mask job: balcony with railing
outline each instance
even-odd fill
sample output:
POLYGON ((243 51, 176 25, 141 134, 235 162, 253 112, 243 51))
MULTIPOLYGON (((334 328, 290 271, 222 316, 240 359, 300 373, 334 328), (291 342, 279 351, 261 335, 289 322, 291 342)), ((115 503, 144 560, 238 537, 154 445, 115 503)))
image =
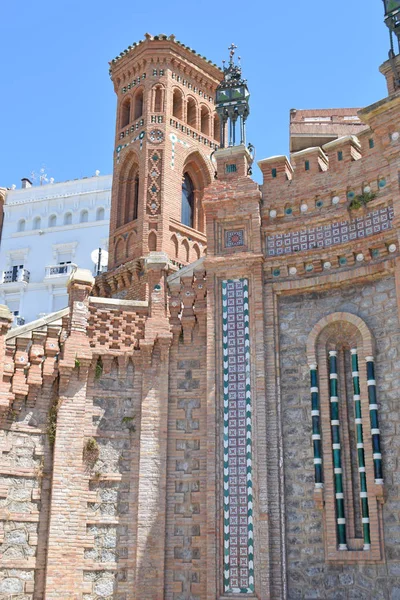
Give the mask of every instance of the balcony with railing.
POLYGON ((30 277, 30 273, 27 269, 21 268, 15 268, 15 267, 9 270, 3 271, 1 283, 5 284, 16 283, 25 283, 25 284, 29 283, 30 277))
POLYGON ((53 278, 57 278, 68 277, 77 269, 77 265, 73 263, 69 263, 65 264, 52 265, 45 267, 45 279, 53 278))

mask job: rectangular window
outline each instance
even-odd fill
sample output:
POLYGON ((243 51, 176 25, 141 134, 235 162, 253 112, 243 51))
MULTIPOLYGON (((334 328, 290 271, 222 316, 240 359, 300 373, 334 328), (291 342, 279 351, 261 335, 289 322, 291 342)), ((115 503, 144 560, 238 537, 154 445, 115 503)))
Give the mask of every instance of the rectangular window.
POLYGON ((271 174, 272 172, 272 178, 276 178, 277 176, 277 169, 275 168, 273 168, 271 174))
POLYGON ((370 138, 369 141, 369 147, 370 149, 374 148, 374 142, 373 138, 370 138))
POLYGON ((338 157, 338 161, 342 161, 343 159, 343 153, 342 151, 338 151, 337 155, 338 157))
POLYGON ((310 169, 310 163, 307 159, 307 161, 305 161, 305 171, 309 171, 310 169))
POLYGON ((226 173, 233 173, 237 171, 237 167, 236 164, 227 164, 226 167, 226 173))

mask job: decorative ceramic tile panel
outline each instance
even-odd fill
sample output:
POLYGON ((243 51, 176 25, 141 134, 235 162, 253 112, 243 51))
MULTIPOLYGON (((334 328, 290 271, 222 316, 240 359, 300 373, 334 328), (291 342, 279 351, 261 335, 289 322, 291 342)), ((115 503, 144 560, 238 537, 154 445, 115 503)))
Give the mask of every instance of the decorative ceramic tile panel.
POLYGON ((278 234, 266 237, 267 256, 278 256, 318 248, 324 249, 336 245, 363 238, 391 229, 394 214, 393 207, 389 206, 384 208, 375 210, 364 216, 357 217, 356 219, 332 223, 285 234, 278 234))
POLYGON ((240 246, 244 246, 244 232, 243 228, 238 230, 233 230, 225 231, 225 247, 228 248, 240 246))
POLYGON ((248 293, 248 279, 226 280, 222 282, 223 320, 223 362, 224 384, 224 592, 229 593, 246 594, 254 592, 253 506, 252 473, 252 441, 249 320, 248 293))

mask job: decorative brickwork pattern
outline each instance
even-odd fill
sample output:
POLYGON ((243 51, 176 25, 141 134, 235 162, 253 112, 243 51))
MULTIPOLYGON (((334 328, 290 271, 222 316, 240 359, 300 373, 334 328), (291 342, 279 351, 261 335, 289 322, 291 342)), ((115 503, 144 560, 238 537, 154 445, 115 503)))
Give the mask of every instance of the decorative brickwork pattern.
POLYGON ((147 212, 151 214, 157 214, 160 210, 161 205, 160 201, 161 181, 162 159, 162 151, 153 149, 150 149, 148 153, 148 164, 149 174, 147 200, 147 212))
POLYGON ((222 282, 223 322, 224 396, 224 584, 225 592, 246 594, 254 591, 253 507, 251 431, 251 397, 250 374, 248 280, 242 280, 226 280, 222 282))
POLYGON ((388 206, 371 212, 364 216, 357 217, 349 221, 344 221, 331 223, 284 234, 268 235, 266 239, 267 253, 268 256, 276 256, 305 251, 318 248, 322 249, 360 239, 391 229, 394 215, 394 211, 392 206, 388 206))
POLYGON ((88 323, 88 334, 91 347, 99 347, 105 350, 119 350, 134 347, 144 336, 144 329, 145 317, 133 311, 99 309, 90 305, 89 309, 90 313, 88 323))

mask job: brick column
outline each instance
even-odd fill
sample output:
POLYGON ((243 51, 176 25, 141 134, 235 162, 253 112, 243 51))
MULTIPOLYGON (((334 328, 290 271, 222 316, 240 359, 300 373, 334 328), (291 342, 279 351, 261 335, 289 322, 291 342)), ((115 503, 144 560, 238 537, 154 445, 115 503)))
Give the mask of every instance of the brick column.
POLYGON ((78 269, 71 277, 68 287, 70 298, 69 334, 64 346, 62 359, 60 363, 60 377, 56 435, 53 460, 53 477, 52 484, 45 598, 49 600, 57 599, 80 600, 82 596, 84 553, 84 546, 86 531, 86 505, 87 479, 84 472, 83 457, 87 374, 91 359, 91 353, 86 333, 88 310, 88 297, 94 281, 89 271, 78 269))
POLYGON ((138 496, 138 516, 135 599, 140 600, 163 600, 164 595, 165 529, 166 507, 166 485, 168 409, 169 361, 169 349, 172 338, 166 313, 166 297, 165 270, 167 266, 167 257, 161 253, 151 253, 146 262, 149 286, 149 307, 150 317, 146 323, 145 340, 141 341, 142 365, 143 370, 140 433, 140 446, 138 496))

